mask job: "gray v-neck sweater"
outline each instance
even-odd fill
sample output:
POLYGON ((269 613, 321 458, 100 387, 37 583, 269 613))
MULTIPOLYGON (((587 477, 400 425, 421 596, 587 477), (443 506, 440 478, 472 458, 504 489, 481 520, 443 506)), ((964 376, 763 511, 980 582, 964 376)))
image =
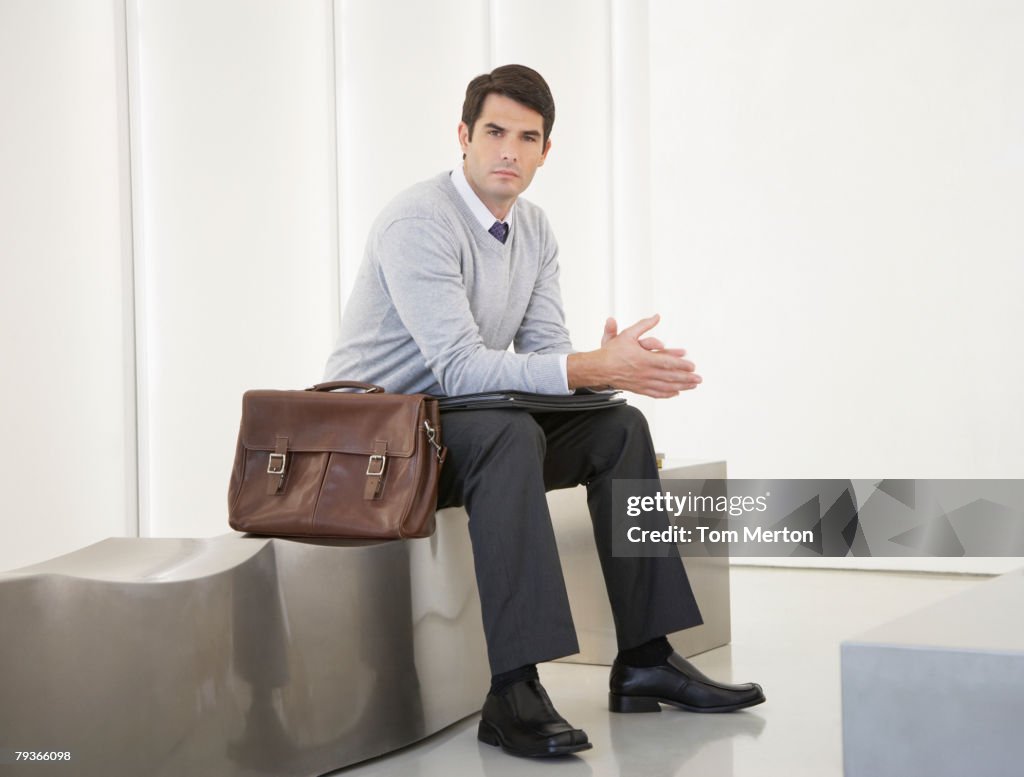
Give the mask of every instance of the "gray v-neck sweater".
POLYGON ((565 392, 559 354, 572 352, 558 285, 557 245, 543 210, 523 199, 517 200, 505 245, 497 240, 480 225, 452 183, 448 171, 400 193, 382 212, 371 229, 362 263, 343 316, 339 340, 325 370, 326 380, 355 380, 380 384, 389 392, 452 395, 503 389, 555 394, 565 392))

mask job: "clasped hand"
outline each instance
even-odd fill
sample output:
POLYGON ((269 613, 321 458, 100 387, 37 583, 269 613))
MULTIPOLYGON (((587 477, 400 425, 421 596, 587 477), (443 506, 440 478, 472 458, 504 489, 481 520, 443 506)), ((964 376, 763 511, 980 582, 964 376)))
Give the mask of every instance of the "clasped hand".
POLYGON ((667 348, 657 337, 641 337, 660 322, 658 314, 641 320, 620 332, 615 318, 607 318, 600 350, 570 355, 568 363, 570 389, 586 385, 621 389, 656 398, 676 397, 680 392, 693 389, 703 381, 695 371, 695 364, 684 358, 686 351, 680 348, 667 348))

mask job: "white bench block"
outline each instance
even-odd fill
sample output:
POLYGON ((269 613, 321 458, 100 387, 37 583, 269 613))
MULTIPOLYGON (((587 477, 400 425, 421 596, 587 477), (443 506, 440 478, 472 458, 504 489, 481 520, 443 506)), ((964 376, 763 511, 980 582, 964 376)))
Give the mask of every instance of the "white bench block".
POLYGON ((841 644, 844 777, 962 777, 1020 777, 1024 769, 1024 573, 1016 572, 982 583, 954 596, 872 630, 841 644))

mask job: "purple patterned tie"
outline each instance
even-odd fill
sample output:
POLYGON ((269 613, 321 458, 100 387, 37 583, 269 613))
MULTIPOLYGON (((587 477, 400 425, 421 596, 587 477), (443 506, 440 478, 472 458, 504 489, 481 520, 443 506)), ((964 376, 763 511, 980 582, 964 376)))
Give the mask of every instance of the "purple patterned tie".
POLYGON ((508 224, 500 221, 495 221, 493 225, 488 230, 491 235, 504 244, 508 236, 509 226, 508 224))

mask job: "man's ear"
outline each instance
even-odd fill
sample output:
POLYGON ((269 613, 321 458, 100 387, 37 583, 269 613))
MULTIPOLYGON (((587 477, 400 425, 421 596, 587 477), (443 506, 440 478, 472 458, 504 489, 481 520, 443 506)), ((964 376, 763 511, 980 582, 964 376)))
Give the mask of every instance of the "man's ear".
POLYGON ((469 126, 464 122, 460 122, 458 126, 458 136, 461 149, 465 153, 470 140, 469 126))
POLYGON ((549 138, 547 141, 538 166, 542 166, 546 160, 546 158, 551 148, 552 144, 551 140, 549 138))

